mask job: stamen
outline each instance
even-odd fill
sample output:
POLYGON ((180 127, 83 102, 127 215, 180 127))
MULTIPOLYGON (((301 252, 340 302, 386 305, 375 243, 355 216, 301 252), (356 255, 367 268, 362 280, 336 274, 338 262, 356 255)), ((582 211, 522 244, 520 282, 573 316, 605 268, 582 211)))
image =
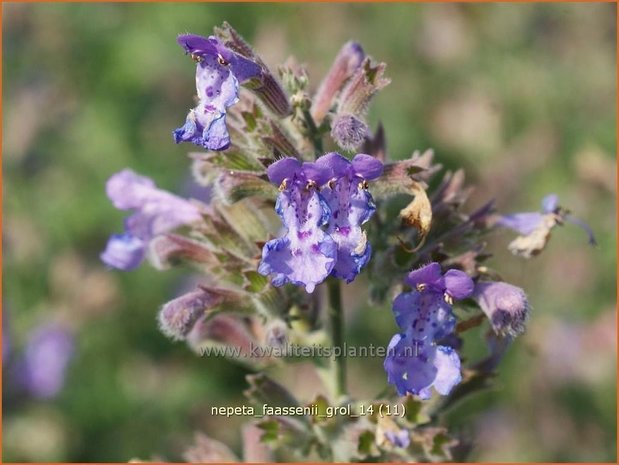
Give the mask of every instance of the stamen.
POLYGON ((419 283, 421 284, 417 284, 416 287, 417 291, 422 292, 426 289, 427 285, 424 283, 419 283))
POLYGON ((194 62, 198 63, 201 63, 203 61, 203 57, 199 55, 193 53, 191 54, 191 58, 194 62))
POLYGON ((317 187, 317 183, 315 181, 311 180, 307 181, 306 190, 311 190, 309 189, 315 188, 317 187))
POLYGON ((218 54, 217 57, 218 63, 223 66, 227 66, 229 63, 225 60, 221 54, 218 54))
POLYGON ((445 292, 444 297, 445 302, 449 304, 449 305, 453 305, 453 297, 450 295, 446 293, 445 292))
POLYGON ((333 190, 337 181, 336 178, 333 178, 329 180, 327 184, 329 188, 333 190))
POLYGON ((280 192, 283 192, 287 187, 287 179, 284 179, 278 188, 280 192))

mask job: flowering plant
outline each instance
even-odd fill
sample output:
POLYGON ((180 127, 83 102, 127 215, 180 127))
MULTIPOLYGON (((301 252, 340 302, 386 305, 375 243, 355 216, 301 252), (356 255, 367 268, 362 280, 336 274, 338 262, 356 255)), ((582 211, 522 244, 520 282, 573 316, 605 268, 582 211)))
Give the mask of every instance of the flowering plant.
MULTIPOLYGON (((541 213, 497 214, 493 200, 471 210, 465 205, 470 193, 462 170, 443 173, 431 150, 413 153, 407 160, 393 161, 388 157, 382 125, 372 131, 365 117, 373 96, 389 84, 384 63, 373 61, 356 42, 345 43, 315 93, 310 92, 308 76, 303 66, 281 66, 277 77, 231 26, 226 23, 208 38, 190 34, 178 36, 178 44, 195 61, 197 101, 173 136, 175 143, 189 143, 207 151, 190 153, 193 176, 210 191, 210 200, 185 199, 157 188, 150 179, 126 169, 110 177, 106 191, 115 208, 134 212, 125 220, 124 233, 112 235, 100 258, 111 268, 131 271, 147 259, 157 270, 185 264, 201 272, 202 284, 162 306, 158 318, 163 333, 201 353, 214 345, 235 348, 226 355, 252 365, 258 372, 249 376, 248 400, 257 406, 278 406, 243 431, 249 450, 263 458, 280 448, 333 461, 437 461, 463 458, 465 441, 442 425, 442 413, 458 401, 488 386, 503 353, 525 329, 531 308, 524 290, 502 280, 499 273, 488 266, 487 236, 504 227, 520 233, 508 249, 527 260, 542 252, 554 227, 570 221, 586 229, 591 244, 596 243, 588 226, 559 205, 555 195, 544 198, 541 213), (373 302, 392 301, 395 334, 384 352, 385 390, 371 399, 351 399, 347 386, 342 288, 362 274, 368 277, 368 298, 373 302), (284 348, 289 340, 302 347, 315 343, 335 349, 332 364, 312 357, 327 394, 301 399, 265 374, 270 365, 292 360, 254 347, 284 348), (481 360, 464 363, 461 356, 462 333, 487 321, 488 354, 481 360), (346 415, 332 415, 339 407, 346 415)), ((226 446, 202 435, 185 455, 196 462, 237 460, 226 446)))

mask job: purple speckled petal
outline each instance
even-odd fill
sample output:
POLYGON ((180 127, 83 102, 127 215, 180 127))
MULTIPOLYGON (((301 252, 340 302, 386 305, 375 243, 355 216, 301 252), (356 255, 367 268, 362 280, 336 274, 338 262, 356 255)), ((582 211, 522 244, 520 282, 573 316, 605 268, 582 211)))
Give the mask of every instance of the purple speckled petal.
POLYGON ((402 396, 408 393, 419 395, 423 398, 427 398, 425 395, 424 389, 432 385, 436 375, 437 370, 433 363, 434 356, 436 349, 427 341, 421 341, 414 338, 409 334, 398 335, 398 340, 394 337, 391 342, 384 364, 388 377, 388 383, 395 385, 398 392, 402 396))
POLYGON ((580 219, 568 214, 564 215, 564 220, 569 223, 574 224, 580 227, 587 233, 588 237, 588 241, 591 246, 596 246, 597 242, 593 232, 589 225, 580 219))
POLYGON ((412 331, 417 339, 424 339, 437 340, 442 338, 452 332, 455 327, 456 320, 452 312, 452 308, 444 299, 441 293, 433 292, 422 292, 414 291, 407 293, 403 293, 397 296, 393 303, 392 309, 398 326, 404 331, 412 331))
POLYGON ((333 271, 333 275, 350 283, 370 259, 371 249, 361 225, 368 221, 376 209, 370 193, 360 185, 359 179, 354 176, 350 170, 351 166, 350 162, 339 155, 328 154, 329 160, 323 163, 338 170, 343 159, 348 168, 342 170, 347 174, 336 180, 334 184, 330 183, 322 189, 322 193, 332 213, 328 224, 327 233, 336 241, 338 248, 338 259, 333 271))
POLYGON ((438 346, 435 354, 434 365, 437 370, 434 382, 434 386, 438 393, 442 395, 447 395, 450 393, 454 386, 460 383, 462 379, 460 368, 461 365, 459 357, 456 351, 449 347, 438 346))
POLYGON ((447 395, 455 385, 461 382, 460 361, 456 352, 451 347, 436 346, 429 342, 417 339, 409 333, 404 334, 397 334, 391 341, 384 364, 387 375, 388 383, 395 385, 399 395, 414 394, 425 400, 431 398, 431 388, 433 385, 440 394, 447 395))
POLYGON ((447 271, 444 276, 445 289, 448 294, 455 299, 459 300, 468 297, 472 294, 474 288, 474 284, 471 278, 463 271, 451 269, 447 271))
POLYGON ((307 189, 304 180, 294 179, 278 197, 276 208, 287 230, 282 237, 267 242, 263 248, 262 257, 258 272, 264 275, 272 275, 272 282, 276 287, 289 282, 298 285, 303 285, 308 293, 313 292, 314 288, 328 276, 334 266, 337 253, 335 242, 320 227, 330 217, 328 208, 317 191, 307 189))
POLYGON ((381 161, 376 158, 366 154, 358 154, 352 159, 352 164, 355 174, 367 180, 373 180, 378 178, 382 175, 384 167, 381 161))
POLYGON ((229 146, 230 142, 228 131, 225 124, 225 117, 227 108, 238 102, 239 84, 237 79, 228 67, 219 63, 217 55, 205 54, 197 65, 196 70, 196 86, 199 102, 197 106, 189 112, 184 125, 173 132, 176 143, 185 142, 190 142, 210 150, 224 150, 229 146))
POLYGON ((424 285, 432 288, 440 292, 444 291, 444 284, 440 264, 433 262, 410 272, 404 280, 405 283, 414 288, 418 285, 424 285))
POLYGON ((519 213, 501 216, 498 220, 496 224, 502 227, 505 227, 516 231, 523 235, 528 235, 538 228, 538 226, 543 222, 543 214, 538 212, 528 212, 526 213, 519 213))
POLYGON ((543 214, 544 213, 553 213, 559 207, 558 200, 559 202, 558 197, 556 194, 550 194, 543 198, 541 205, 543 214))
POLYGON ((112 235, 109 240, 105 249, 100 255, 101 259, 107 266, 121 270, 128 271, 137 268, 141 263, 144 257, 144 242, 141 240, 128 234, 112 235))
POLYGON ((283 181, 285 179, 293 179, 294 175, 299 171, 302 165, 296 158, 288 157, 277 161, 268 166, 267 173, 269 180, 274 184, 279 186, 283 181))

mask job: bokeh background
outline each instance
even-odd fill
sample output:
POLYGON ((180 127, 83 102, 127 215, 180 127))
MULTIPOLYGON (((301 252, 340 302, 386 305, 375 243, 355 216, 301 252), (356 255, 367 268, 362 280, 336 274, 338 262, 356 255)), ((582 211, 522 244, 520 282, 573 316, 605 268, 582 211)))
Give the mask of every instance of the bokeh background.
MULTIPOLYGON (((380 120, 385 125, 390 157, 405 158, 415 149, 435 148, 437 159, 447 167, 465 167, 469 181, 477 185, 471 207, 493 196, 502 212, 537 210, 541 196, 551 192, 595 229, 600 247, 588 248, 584 234, 574 227, 559 228, 542 256, 527 262, 510 255, 505 247, 514 235, 502 232, 490 246, 493 266, 528 292, 534 309, 528 333, 513 345, 499 371, 495 388, 475 397, 449 413, 454 430, 476 439, 471 461, 616 461, 616 222, 615 5, 609 4, 375 4, 3 4, 3 334, 3 416, 4 461, 120 461, 156 457, 177 460, 197 429, 240 449, 239 420, 210 418, 210 405, 241 404, 247 370, 223 359, 198 358, 182 344, 174 344, 158 332, 155 316, 160 305, 178 294, 189 275, 187 269, 160 273, 146 266, 130 273, 106 271, 97 258, 110 232, 120 231, 123 214, 114 209, 104 195, 104 183, 111 174, 127 166, 152 178, 163 188, 182 193, 187 189, 190 146, 172 144, 171 131, 183 122, 194 92, 193 66, 174 42, 178 32, 210 33, 212 26, 227 20, 248 39, 271 67, 293 55, 308 66, 314 89, 344 40, 357 39, 374 58, 387 62, 392 84, 376 98, 369 117, 373 126, 380 120), (52 348, 73 346, 62 389, 42 392, 26 388, 19 368, 28 355, 26 347, 50 326, 70 329, 69 343, 48 342, 52 348)), ((378 308, 350 299, 347 330, 350 343, 386 344, 395 328, 389 308, 378 308)), ((351 360, 350 386, 354 396, 373 395, 386 387, 381 359, 351 360)), ((301 366, 288 382, 312 390, 301 366)), ((480 332, 473 331, 466 342, 476 350, 484 350, 480 332)), ((365 287, 361 277, 349 294, 365 287)), ((56 362, 42 357, 41 366, 56 362)))

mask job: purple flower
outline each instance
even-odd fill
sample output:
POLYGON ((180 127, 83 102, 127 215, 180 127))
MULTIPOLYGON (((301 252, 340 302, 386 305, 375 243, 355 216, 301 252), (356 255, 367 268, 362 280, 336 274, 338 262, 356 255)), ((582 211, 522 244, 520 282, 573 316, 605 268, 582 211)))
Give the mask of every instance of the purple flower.
POLYGON ((125 233, 121 235, 113 235, 108 242, 106 249, 100 256, 103 262, 111 267, 123 270, 129 270, 139 266, 144 256, 144 250, 149 241, 158 235, 166 233, 183 225, 200 221, 202 217, 198 206, 184 199, 157 188, 151 179, 138 175, 128 168, 111 176, 106 185, 107 194, 115 207, 124 210, 134 210, 134 213, 125 220, 125 233))
POLYGON ((367 241, 365 232, 361 229, 361 225, 368 221, 374 212, 375 208, 371 194, 367 191, 367 181, 376 179, 382 174, 383 166, 380 161, 369 155, 359 154, 354 157, 352 162, 337 153, 333 152, 320 157, 315 164, 327 168, 331 171, 331 179, 321 192, 331 211, 331 215, 328 223, 327 232, 337 244, 337 261, 331 273, 336 277, 351 282, 357 276, 361 269, 369 260, 371 253, 371 248, 367 241))
POLYGON ((490 321, 493 329, 498 335, 515 337, 525 332, 526 326, 526 322, 529 316, 530 310, 526 295, 522 289, 504 282, 478 282, 475 286, 473 297, 477 302, 490 321))
POLYGON ((590 245, 595 246, 597 243, 592 230, 586 223, 570 214, 558 204, 558 196, 554 193, 543 198, 540 212, 526 212, 500 216, 495 224, 499 226, 511 229, 517 232, 521 235, 509 244, 509 249, 515 254, 529 258, 540 253, 544 248, 550 236, 550 232, 555 226, 568 222, 579 226, 587 233, 590 245))
POLYGON ((174 131, 173 135, 176 143, 187 141, 210 150, 224 150, 230 145, 230 139, 225 120, 227 109, 238 101, 239 93, 239 84, 260 75, 262 70, 259 65, 237 54, 224 45, 214 35, 207 38, 196 35, 188 34, 178 36, 177 42, 197 61, 196 76, 196 86, 199 103, 195 108, 190 110, 184 125, 174 131))
POLYGON ((66 369, 72 357, 74 349, 73 337, 64 329, 55 325, 47 325, 38 328, 31 334, 26 346, 24 354, 18 368, 19 379, 24 388, 34 396, 41 398, 51 398, 57 395, 64 385, 66 369))
POLYGON ((411 393, 426 399, 431 397, 430 387, 434 386, 438 393, 445 395, 457 384, 461 381, 459 356, 452 348, 438 343, 453 333, 456 322, 452 309, 453 300, 469 297, 473 293, 474 283, 464 272, 457 270, 450 270, 443 274, 439 263, 431 263, 409 273, 404 281, 414 289, 410 292, 404 292, 397 296, 393 303, 393 310, 398 326, 403 331, 392 338, 384 365, 390 384, 394 384, 400 395, 411 393))
POLYGON ((298 285, 303 285, 308 293, 313 292, 314 288, 328 276, 335 264, 337 250, 335 241, 320 228, 329 221, 330 210, 317 188, 329 180, 330 170, 315 163, 302 163, 293 158, 284 158, 268 166, 267 173, 271 182, 280 186, 280 193, 277 198, 276 211, 282 220, 285 232, 281 237, 268 241, 263 248, 261 262, 257 271, 264 275, 273 275, 272 284, 278 287, 289 282, 298 285))

